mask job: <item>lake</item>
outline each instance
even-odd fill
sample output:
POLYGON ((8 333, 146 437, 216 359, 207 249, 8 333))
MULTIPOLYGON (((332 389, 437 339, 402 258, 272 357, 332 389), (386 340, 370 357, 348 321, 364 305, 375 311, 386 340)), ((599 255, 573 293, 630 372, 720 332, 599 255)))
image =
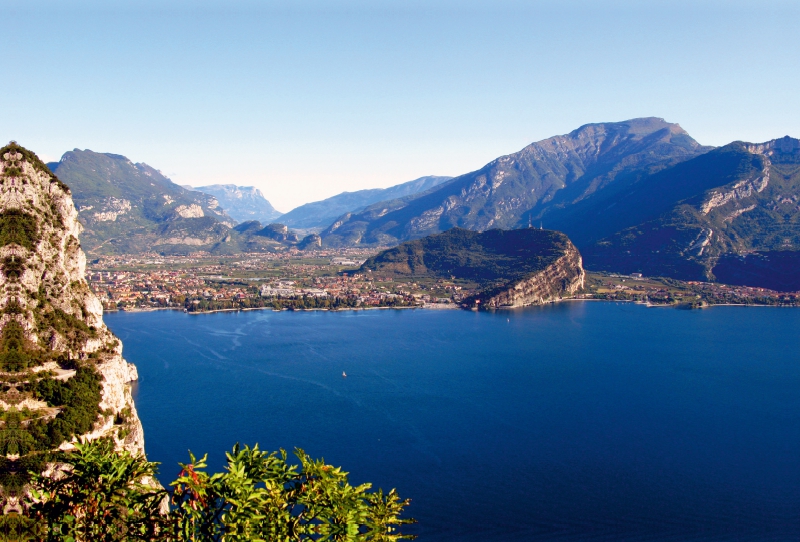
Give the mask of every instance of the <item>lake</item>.
POLYGON ((134 390, 149 460, 162 462, 162 480, 173 480, 188 452, 209 453, 211 468, 220 469, 227 451, 236 441, 271 449, 300 447, 350 472, 351 483, 369 482, 412 499, 410 514, 420 523, 405 530, 420 535, 420 541, 597 540, 798 540, 800 526, 800 309, 717 307, 701 310, 656 309, 628 303, 567 302, 512 311, 486 312, 410 310, 327 312, 282 312, 260 311, 190 315, 171 311, 107 314, 104 321, 123 340, 125 358, 137 365, 141 378, 134 390))

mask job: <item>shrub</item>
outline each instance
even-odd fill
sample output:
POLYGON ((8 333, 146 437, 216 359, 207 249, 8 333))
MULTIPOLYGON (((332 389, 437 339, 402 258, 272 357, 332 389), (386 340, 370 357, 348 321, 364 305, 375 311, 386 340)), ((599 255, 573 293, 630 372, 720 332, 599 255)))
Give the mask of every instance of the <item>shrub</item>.
POLYGON ((346 473, 320 460, 312 460, 301 450, 295 451, 300 465, 289 465, 285 451, 269 454, 254 447, 235 446, 227 455, 226 472, 207 474, 205 457, 199 460, 190 454, 191 463, 181 464, 182 470, 169 491, 153 484, 158 465, 126 452, 116 452, 112 441, 105 439, 76 445, 76 450, 57 459, 68 465, 56 476, 34 475, 30 483, 29 500, 22 516, 0 518, 0 528, 12 523, 26 526, 33 535, 30 540, 72 540, 113 541, 130 540, 220 542, 279 540, 320 540, 360 542, 392 542, 413 537, 399 532, 400 526, 414 521, 400 517, 409 501, 400 499, 394 490, 388 493, 370 491, 370 485, 350 486, 346 473))

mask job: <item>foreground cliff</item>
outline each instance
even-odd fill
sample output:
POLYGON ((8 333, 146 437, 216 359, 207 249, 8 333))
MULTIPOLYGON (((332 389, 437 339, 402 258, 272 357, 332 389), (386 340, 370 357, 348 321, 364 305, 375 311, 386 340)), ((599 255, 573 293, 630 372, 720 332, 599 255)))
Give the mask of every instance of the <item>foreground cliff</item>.
POLYGON ((0 428, 0 451, 3 473, 27 472, 19 463, 55 449, 68 449, 80 438, 111 437, 119 448, 143 454, 143 431, 131 397, 130 382, 137 378, 135 368, 121 357, 122 344, 103 324, 101 304, 90 290, 84 277, 85 257, 78 240, 81 227, 69 188, 55 177, 36 155, 12 142, 0 150, 0 366, 2 424, 0 428))
POLYGON ((454 228, 445 232, 404 243, 368 259, 360 269, 365 272, 379 272, 386 275, 450 278, 465 280, 477 284, 478 293, 464 302, 468 306, 478 305, 487 308, 514 307, 543 303, 570 296, 583 286, 585 277, 580 254, 565 234, 556 231, 535 229, 504 230, 496 229, 483 232, 454 228))

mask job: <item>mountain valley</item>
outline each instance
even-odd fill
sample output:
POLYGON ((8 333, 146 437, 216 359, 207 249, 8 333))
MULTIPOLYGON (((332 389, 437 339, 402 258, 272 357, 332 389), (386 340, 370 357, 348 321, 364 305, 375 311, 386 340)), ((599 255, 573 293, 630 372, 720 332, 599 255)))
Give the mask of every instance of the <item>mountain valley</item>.
POLYGON ((280 217, 281 222, 292 228, 321 230, 327 227, 335 220, 346 213, 356 213, 374 203, 422 194, 452 179, 452 177, 440 176, 426 176, 408 182, 382 189, 368 189, 351 192, 345 192, 323 200, 309 203, 300 206, 280 217))
POLYGON ((658 118, 643 118, 620 122, 585 125, 568 134, 533 143, 517 153, 498 158, 477 171, 456 177, 425 177, 385 189, 361 190, 306 204, 281 216, 256 188, 231 185, 212 185, 191 190, 178 186, 147 164, 136 164, 119 155, 73 150, 49 166, 72 190, 83 227, 82 245, 92 254, 136 254, 152 251, 162 254, 266 252, 297 248, 303 250, 391 246, 457 227, 478 231, 546 226, 565 233, 583 255, 586 269, 756 286, 785 291, 800 290, 800 276, 792 271, 800 261, 800 226, 798 216, 800 196, 800 142, 788 136, 759 144, 735 142, 716 149, 700 145, 678 125, 658 118))

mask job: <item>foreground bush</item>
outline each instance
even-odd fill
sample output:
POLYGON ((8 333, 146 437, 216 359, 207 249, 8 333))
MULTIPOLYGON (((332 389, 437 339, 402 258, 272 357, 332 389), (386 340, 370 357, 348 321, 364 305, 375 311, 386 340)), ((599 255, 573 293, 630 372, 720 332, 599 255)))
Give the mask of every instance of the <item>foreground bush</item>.
POLYGON ((309 458, 301 449, 295 452, 300 465, 289 465, 285 452, 267 453, 255 448, 235 446, 228 454, 225 472, 210 474, 206 471, 206 457, 199 459, 192 456, 168 491, 154 484, 157 464, 125 452, 116 452, 111 441, 102 440, 78 445, 76 451, 64 456, 59 476, 33 474, 27 499, 22 504, 24 512, 3 515, 0 524, 0 540, 91 541, 145 540, 168 541, 288 541, 292 540, 389 541, 412 538, 397 531, 400 525, 414 521, 399 518, 408 502, 399 498, 395 492, 370 491, 370 483, 351 487, 343 470, 309 458))

